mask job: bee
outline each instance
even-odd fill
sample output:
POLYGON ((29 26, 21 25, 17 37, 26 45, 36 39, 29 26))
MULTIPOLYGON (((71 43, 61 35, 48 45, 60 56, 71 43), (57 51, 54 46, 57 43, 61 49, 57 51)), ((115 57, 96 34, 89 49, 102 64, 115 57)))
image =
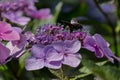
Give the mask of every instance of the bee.
POLYGON ((67 26, 69 27, 70 31, 73 31, 75 29, 76 30, 80 29, 81 31, 83 28, 82 24, 79 24, 77 20, 74 18, 70 21, 72 22, 70 22, 62 20, 61 22, 67 26))

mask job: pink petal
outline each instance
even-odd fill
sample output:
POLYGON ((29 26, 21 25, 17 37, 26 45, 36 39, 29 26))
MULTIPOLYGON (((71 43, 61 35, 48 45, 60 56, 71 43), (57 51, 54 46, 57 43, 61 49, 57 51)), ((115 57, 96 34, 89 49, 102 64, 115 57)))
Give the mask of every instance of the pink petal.
POLYGON ((11 25, 5 22, 1 21, 0 22, 0 33, 3 33, 8 31, 12 31, 12 29, 11 25))
POLYGON ((42 19, 46 19, 50 18, 51 14, 50 16, 50 9, 46 8, 48 9, 39 9, 41 10, 37 11, 36 16, 36 18, 42 19))
POLYGON ((9 33, 4 33, 2 36, 3 39, 6 40, 12 41, 16 40, 20 40, 20 36, 19 33, 13 30, 14 31, 12 31, 9 33))

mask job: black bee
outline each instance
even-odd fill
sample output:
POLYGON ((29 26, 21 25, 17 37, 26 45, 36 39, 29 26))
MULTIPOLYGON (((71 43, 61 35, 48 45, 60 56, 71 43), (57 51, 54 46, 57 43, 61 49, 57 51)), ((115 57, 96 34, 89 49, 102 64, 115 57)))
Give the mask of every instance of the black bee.
POLYGON ((69 26, 70 31, 81 29, 80 30, 84 29, 83 28, 83 26, 77 22, 73 20, 71 20, 71 23, 67 21, 62 20, 61 22, 67 26, 69 26))

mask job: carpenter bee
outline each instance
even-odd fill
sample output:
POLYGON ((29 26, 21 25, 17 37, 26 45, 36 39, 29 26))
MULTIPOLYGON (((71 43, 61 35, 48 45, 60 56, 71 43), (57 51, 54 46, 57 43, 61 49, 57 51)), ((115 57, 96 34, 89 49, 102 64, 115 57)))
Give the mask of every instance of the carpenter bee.
POLYGON ((67 26, 69 27, 70 31, 77 30, 78 29, 82 30, 83 28, 83 26, 82 25, 78 23, 76 19, 72 19, 71 22, 66 21, 62 20, 61 22, 67 26))

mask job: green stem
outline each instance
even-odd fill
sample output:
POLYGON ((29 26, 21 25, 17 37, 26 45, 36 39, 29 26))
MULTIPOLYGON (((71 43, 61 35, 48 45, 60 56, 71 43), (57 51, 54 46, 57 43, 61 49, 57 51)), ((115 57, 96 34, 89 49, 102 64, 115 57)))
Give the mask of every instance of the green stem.
POLYGON ((60 68, 61 76, 61 80, 64 80, 64 74, 63 67, 60 68))
POLYGON ((67 76, 64 75, 63 67, 62 66, 59 70, 55 70, 49 69, 52 74, 53 74, 61 80, 69 80, 67 76))

